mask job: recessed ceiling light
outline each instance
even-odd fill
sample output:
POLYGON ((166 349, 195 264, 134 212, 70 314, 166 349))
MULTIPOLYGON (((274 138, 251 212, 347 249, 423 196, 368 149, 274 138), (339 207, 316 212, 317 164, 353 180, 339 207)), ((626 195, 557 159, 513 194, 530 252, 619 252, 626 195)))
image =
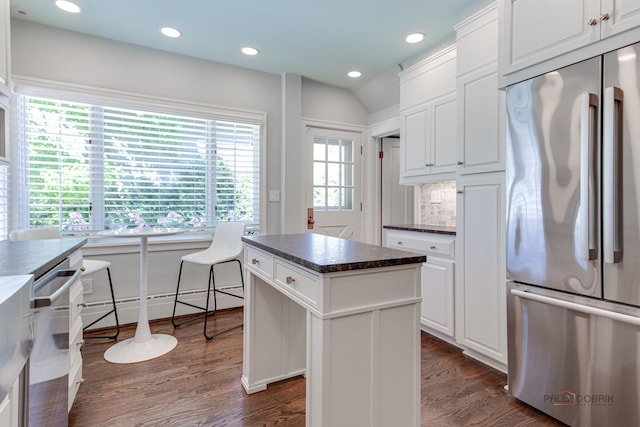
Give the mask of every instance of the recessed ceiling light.
POLYGON ((356 70, 348 72, 348 76, 352 78, 356 78, 361 77, 362 73, 359 71, 354 71, 356 70))
POLYGON ((56 6, 64 11, 71 13, 79 13, 81 10, 79 6, 74 3, 70 1, 64 0, 57 0, 55 4, 56 4, 56 6))
POLYGON ((244 47, 240 50, 246 55, 253 56, 258 54, 259 53, 258 49, 251 47, 244 47))
POLYGON ((160 30, 162 34, 168 37, 173 38, 177 38, 181 36, 181 32, 178 30, 174 28, 170 27, 162 27, 160 30))
POLYGON ((424 40, 426 36, 425 35, 425 34, 420 32, 416 32, 416 33, 409 34, 405 39, 407 43, 412 43, 410 44, 418 43, 424 40))

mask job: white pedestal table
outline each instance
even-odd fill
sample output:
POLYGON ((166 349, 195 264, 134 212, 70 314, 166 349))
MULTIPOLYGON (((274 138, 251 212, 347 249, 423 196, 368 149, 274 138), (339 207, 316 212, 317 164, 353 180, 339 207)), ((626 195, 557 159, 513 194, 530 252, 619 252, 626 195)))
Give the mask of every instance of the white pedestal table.
POLYGON ((104 357, 108 362, 119 364, 135 363, 153 359, 169 352, 177 345, 177 339, 171 335, 161 334, 151 334, 148 317, 147 304, 148 278, 148 237, 168 236, 182 233, 182 230, 174 228, 136 228, 132 229, 111 230, 98 232, 102 237, 135 238, 140 238, 140 269, 139 292, 139 308, 138 319, 135 336, 115 344, 105 352, 104 357))

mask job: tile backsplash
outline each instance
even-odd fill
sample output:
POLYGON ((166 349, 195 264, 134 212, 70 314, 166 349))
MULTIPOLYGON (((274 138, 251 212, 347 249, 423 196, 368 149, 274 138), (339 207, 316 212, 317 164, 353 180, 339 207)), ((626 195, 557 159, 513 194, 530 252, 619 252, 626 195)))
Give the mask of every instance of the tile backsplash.
POLYGON ((442 181, 432 183, 422 184, 417 187, 420 197, 420 223, 429 225, 456 226, 456 185, 455 181, 442 181))

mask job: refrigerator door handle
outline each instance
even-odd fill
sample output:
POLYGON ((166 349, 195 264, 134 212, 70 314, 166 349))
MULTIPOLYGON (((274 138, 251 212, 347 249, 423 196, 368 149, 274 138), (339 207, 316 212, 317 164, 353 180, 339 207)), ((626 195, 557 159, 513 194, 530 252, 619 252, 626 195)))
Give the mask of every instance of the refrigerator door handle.
POLYGON ((603 148, 603 240, 604 262, 612 264, 622 261, 623 251, 621 231, 622 215, 621 203, 622 167, 621 155, 622 141, 623 95, 623 91, 617 87, 608 87, 604 89, 603 148))
POLYGON ((625 314, 611 311, 600 308, 593 307, 559 299, 545 296, 517 289, 511 289, 511 294, 521 298, 568 309, 590 315, 594 315, 637 326, 640 326, 640 318, 625 314))
POLYGON ((586 92, 582 94, 581 107, 580 136, 580 222, 578 256, 584 260, 594 260, 598 259, 597 234, 597 208, 596 199, 597 195, 596 146, 596 141, 598 129, 598 97, 594 94, 586 92))

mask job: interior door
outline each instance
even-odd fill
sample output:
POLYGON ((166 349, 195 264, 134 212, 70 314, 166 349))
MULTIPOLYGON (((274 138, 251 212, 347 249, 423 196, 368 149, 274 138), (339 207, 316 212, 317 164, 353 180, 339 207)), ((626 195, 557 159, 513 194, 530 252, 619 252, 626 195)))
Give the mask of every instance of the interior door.
POLYGON ((400 157, 401 155, 399 138, 383 138, 381 144, 381 149, 382 153, 381 164, 381 225, 391 225, 408 224, 413 223, 414 200, 413 191, 413 186, 404 186, 399 184, 400 178, 400 157))
POLYGON ((354 240, 361 240, 362 233, 361 226, 362 221, 361 186, 361 168, 362 146, 360 133, 316 128, 308 128, 306 141, 311 150, 309 173, 309 183, 307 193, 307 231, 337 237, 354 240))

